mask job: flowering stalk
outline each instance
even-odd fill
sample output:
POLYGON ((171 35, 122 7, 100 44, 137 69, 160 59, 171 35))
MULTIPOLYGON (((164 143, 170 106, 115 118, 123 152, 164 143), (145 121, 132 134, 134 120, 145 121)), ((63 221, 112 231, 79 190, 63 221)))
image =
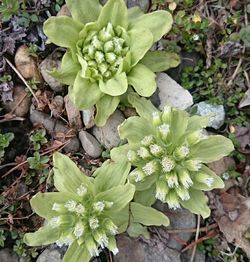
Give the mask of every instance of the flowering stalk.
POLYGON ((97 109, 96 124, 100 126, 104 125, 107 119, 116 109, 120 101, 120 97, 127 92, 130 84, 138 94, 142 96, 148 97, 152 95, 156 89, 155 76, 154 72, 159 72, 178 65, 179 63, 179 58, 176 54, 159 51, 153 52, 149 50, 151 46, 170 30, 172 25, 172 17, 170 13, 162 10, 147 14, 143 14, 138 7, 127 9, 124 0, 108 0, 106 4, 102 7, 97 0, 66 0, 66 3, 72 14, 72 18, 63 16, 59 17, 52 17, 47 20, 44 25, 44 31, 50 41, 59 46, 68 48, 62 60, 62 64, 60 69, 51 73, 55 78, 69 86, 69 96, 76 106, 81 109, 85 109, 95 105, 97 109))
POLYGON ((118 249, 116 245, 115 236, 118 232, 125 231, 128 221, 129 213, 127 208, 128 204, 133 198, 135 189, 133 184, 125 183, 129 170, 129 163, 118 164, 110 163, 98 169, 94 175, 98 175, 94 180, 84 175, 69 158, 59 153, 54 153, 54 183, 59 192, 45 193, 37 193, 31 200, 31 206, 36 213, 47 220, 46 225, 34 233, 27 233, 24 237, 24 242, 29 245, 33 246, 49 244, 55 242, 58 246, 69 245, 68 250, 63 260, 64 262, 85 261, 89 261, 91 257, 98 256, 102 249, 108 248, 114 255, 118 253, 118 249), (116 180, 111 181, 110 176, 116 174, 116 180), (125 224, 125 229, 120 228, 125 224))
MULTIPOLYGON (((196 116, 189 116, 187 112, 166 106, 162 112, 158 110, 147 100, 139 97, 135 93, 128 96, 129 101, 136 109, 139 116, 129 117, 119 128, 120 138, 128 140, 128 144, 120 148, 120 150, 128 149, 127 156, 128 161, 136 168, 129 174, 129 181, 136 185, 137 194, 145 195, 154 193, 154 197, 167 204, 171 208, 176 209, 182 206, 197 214, 201 214, 204 217, 209 216, 210 211, 207 205, 207 200, 202 191, 212 190, 214 188, 222 188, 224 185, 223 181, 211 170, 205 164, 218 160, 232 152, 234 148, 232 142, 228 139, 220 135, 207 135, 204 129, 207 125, 209 118, 196 116)), ((120 153, 118 148, 113 151, 111 155, 115 158, 124 155, 124 152, 120 153)))

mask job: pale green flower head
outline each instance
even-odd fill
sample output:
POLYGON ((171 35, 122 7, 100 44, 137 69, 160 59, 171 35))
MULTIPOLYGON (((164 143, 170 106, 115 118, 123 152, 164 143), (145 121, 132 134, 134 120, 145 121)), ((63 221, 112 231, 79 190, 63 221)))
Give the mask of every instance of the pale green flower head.
POLYGON ((150 102, 143 98, 140 99, 137 94, 130 94, 128 97, 129 102, 135 107, 139 116, 129 117, 119 128, 120 138, 128 140, 128 144, 112 151, 111 157, 118 159, 118 156, 123 156, 127 151, 127 159, 135 168, 129 175, 129 181, 136 185, 137 194, 145 205, 146 203, 144 199, 150 199, 148 204, 152 204, 157 199, 168 204, 169 208, 176 209, 182 206, 188 209, 193 213, 200 214, 204 217, 208 217, 210 213, 207 203, 207 199, 202 191, 207 191, 217 188, 223 188, 225 183, 213 171, 208 168, 206 164, 218 160, 232 152, 234 148, 231 140, 220 135, 208 135, 204 129, 208 123, 209 117, 190 116, 187 112, 166 106, 162 112, 156 109, 150 102), (146 195, 152 195, 151 199, 146 195))
POLYGON ((171 29, 172 23, 172 17, 170 13, 162 10, 147 14, 143 14, 138 7, 127 9, 124 0, 110 0, 102 7, 97 0, 66 0, 67 5, 71 12, 73 18, 64 16, 58 17, 52 17, 47 20, 44 25, 44 31, 50 42, 68 49, 62 60, 61 70, 51 72, 55 78, 69 86, 69 95, 74 104, 80 109, 86 109, 96 104, 97 112, 95 121, 98 126, 104 125, 107 119, 116 109, 120 101, 121 96, 127 93, 129 84, 141 96, 148 97, 152 95, 156 89, 155 76, 155 72, 159 72, 178 65, 179 59, 176 54, 159 51, 153 52, 149 51, 153 43, 157 41, 171 29))
POLYGON ((94 173, 95 179, 88 177, 78 169, 78 167, 66 156, 59 153, 54 153, 54 183, 59 192, 43 193, 36 194, 31 200, 31 205, 34 211, 40 216, 46 219, 45 225, 34 233, 27 233, 24 237, 24 241, 27 245, 34 246, 47 245, 55 242, 59 246, 65 245, 69 246, 63 260, 65 262, 88 261, 93 257, 98 255, 102 249, 107 248, 115 255, 118 251, 116 244, 115 235, 126 230, 129 219, 129 213, 128 204, 133 198, 135 190, 134 184, 125 183, 131 166, 125 162, 117 164, 113 163, 106 163, 94 173), (116 177, 111 179, 115 173, 116 177))

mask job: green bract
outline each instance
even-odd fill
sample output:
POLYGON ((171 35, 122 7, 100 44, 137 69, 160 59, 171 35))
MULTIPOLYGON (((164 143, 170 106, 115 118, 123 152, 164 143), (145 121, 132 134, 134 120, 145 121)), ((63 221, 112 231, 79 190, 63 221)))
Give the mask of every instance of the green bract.
POLYGON ((202 191, 206 191, 216 188, 222 188, 224 185, 223 181, 211 170, 205 164, 217 160, 227 155, 234 149, 232 141, 220 135, 212 135, 208 136, 203 128, 207 127, 208 117, 192 116, 190 117, 187 112, 172 108, 166 106, 162 112, 158 110, 148 101, 143 98, 140 99, 136 94, 130 94, 128 97, 129 102, 135 107, 139 116, 130 117, 120 126, 119 131, 121 138, 128 140, 128 146, 126 145, 113 151, 112 155, 115 159, 122 155, 128 149, 127 157, 130 163, 136 167, 129 175, 129 180, 136 185, 137 195, 136 201, 146 204, 152 204, 157 199, 168 204, 169 207, 175 209, 182 206, 197 214, 201 214, 204 217, 208 217, 210 213, 207 203, 207 199, 202 191))
POLYGON ((179 60, 177 55, 160 51, 154 52, 149 51, 153 43, 157 41, 171 29, 172 21, 172 17, 170 13, 166 11, 158 11, 144 15, 139 8, 133 8, 128 10, 123 0, 109 0, 103 8, 100 4, 98 0, 86 0, 82 1, 66 0, 67 5, 71 11, 72 17, 52 17, 47 20, 44 25, 44 31, 50 41, 60 46, 68 48, 62 60, 61 70, 52 72, 53 76, 63 83, 70 85, 69 90, 69 95, 74 104, 81 109, 85 109, 95 105, 97 106, 96 124, 100 126, 105 124, 106 120, 116 109, 120 101, 120 96, 127 92, 130 84, 140 96, 150 97, 156 89, 155 76, 154 72, 159 72, 178 65, 179 60))
POLYGON ((121 163, 117 164, 111 163, 105 164, 93 174, 97 176, 95 179, 88 177, 80 171, 74 163, 67 157, 57 152, 54 156, 54 183, 59 192, 45 193, 37 193, 31 200, 31 206, 36 213, 47 220, 47 224, 34 233, 27 233, 24 238, 25 243, 32 246, 46 245, 55 242, 59 245, 69 245, 69 248, 64 258, 64 262, 88 261, 93 256, 98 256, 100 249, 107 247, 111 251, 115 254, 118 252, 116 245, 115 235, 119 232, 125 231, 128 224, 129 211, 128 210, 128 204, 133 198, 135 189, 133 184, 125 183, 130 169, 129 163, 121 163), (114 179, 109 179, 115 175, 114 179))

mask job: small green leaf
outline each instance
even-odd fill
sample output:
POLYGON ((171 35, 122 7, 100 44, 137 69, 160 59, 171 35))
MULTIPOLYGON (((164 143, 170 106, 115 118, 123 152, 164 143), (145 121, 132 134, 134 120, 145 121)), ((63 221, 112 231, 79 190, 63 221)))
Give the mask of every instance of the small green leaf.
POLYGON ((140 142, 145 136, 150 135, 155 133, 155 131, 152 125, 147 120, 137 116, 133 116, 124 121, 118 128, 119 136, 120 134, 121 139, 127 139, 131 147, 132 146, 133 147, 139 144, 140 142))
POLYGON ((131 62, 131 67, 134 67, 144 56, 151 47, 153 44, 153 36, 151 32, 146 28, 140 27, 142 28, 133 27, 128 33, 130 38, 130 42, 131 62), (142 41, 138 41, 138 39, 143 39, 142 41))
POLYGON ((113 97, 108 95, 104 95, 98 102, 97 100, 96 107, 97 112, 96 114, 95 121, 96 125, 100 127, 105 125, 109 117, 113 114, 117 107, 120 101, 120 97, 116 96, 117 97, 113 97))
MULTIPOLYGON (((145 206, 150 206, 154 204, 156 200, 155 195, 155 186, 153 183, 149 188, 143 191, 136 191, 134 198, 134 201, 141 204, 145 206)), ((150 184, 149 182, 148 184, 150 184)))
POLYGON ((56 188, 61 192, 77 193, 76 192, 77 188, 82 184, 88 188, 89 190, 93 190, 93 185, 89 178, 83 173, 80 170, 72 160, 68 157, 58 152, 57 152, 53 154, 54 174, 54 183, 56 188))
POLYGON ((61 69, 51 71, 50 74, 51 75, 59 81, 67 85, 73 85, 74 82, 78 72, 79 72, 81 68, 79 64, 73 60, 72 56, 70 51, 67 51, 64 55, 62 59, 61 69))
POLYGON ((102 9, 100 15, 98 19, 98 23, 101 27, 106 26, 108 22, 112 23, 113 26, 121 26, 125 29, 127 29, 128 19, 128 14, 126 5, 124 1, 122 0, 109 0, 102 9))
POLYGON ((146 28, 150 30, 154 37, 154 42, 160 40, 162 36, 169 32, 172 26, 173 21, 172 16, 169 12, 161 10, 159 11, 158 11, 143 15, 131 21, 129 25, 129 28, 146 28))
POLYGON ((209 121, 209 117, 207 116, 199 116, 195 115, 191 117, 188 120, 187 133, 190 133, 203 128, 207 127, 209 121))
POLYGON ((129 183, 125 184, 127 185, 121 185, 116 187, 100 193, 96 196, 96 200, 102 200, 112 202, 114 203, 112 207, 112 210, 113 212, 121 210, 126 207, 126 206, 133 198, 135 190, 135 186, 129 183))
POLYGON ((63 262, 73 262, 71 261, 78 262, 89 262, 91 258, 91 256, 88 251, 83 245, 81 246, 78 245, 77 241, 74 241, 70 246, 65 254, 63 258, 63 262))
POLYGON ((153 208, 144 206, 138 203, 132 202, 130 206, 130 209, 132 213, 132 216, 133 222, 138 223, 140 223, 144 225, 149 226, 153 225, 160 226, 162 225, 167 226, 169 225, 169 220, 167 216, 166 216, 161 212, 153 208))
POLYGON ((247 26, 246 27, 241 29, 239 33, 241 39, 244 43, 246 47, 250 47, 250 27, 249 25, 247 26))
POLYGON ((152 121, 152 115, 153 113, 158 111, 158 110, 151 102, 151 101, 144 98, 139 97, 139 95, 131 92, 128 96, 128 102, 135 108, 137 113, 142 117, 149 120, 150 121, 152 121))
POLYGON ((156 89, 156 84, 155 79, 156 75, 148 68, 142 64, 138 63, 129 73, 128 76, 128 83, 133 86, 133 87, 139 95, 147 97, 151 96, 155 91, 156 89))
POLYGON ((76 53, 76 44, 78 40, 79 36, 79 32, 82 30, 83 26, 80 22, 74 21, 72 18, 64 16, 59 16, 61 17, 50 17, 44 24, 44 32, 48 37, 50 41, 59 46, 66 47, 71 49, 73 53, 76 53))
POLYGON ((47 245, 55 242, 59 239, 61 234, 57 228, 54 228, 49 225, 42 227, 37 231, 33 233, 27 233, 24 235, 23 242, 28 245, 31 246, 38 246, 47 245))
POLYGON ((117 75, 110 79, 106 82, 100 81, 99 86, 101 91, 106 94, 112 96, 119 96, 123 94, 127 91, 128 86, 127 77, 125 73, 124 72, 122 73, 117 75))
POLYGON ((96 193, 106 191, 110 189, 119 185, 124 185, 127 179, 128 174, 130 170, 130 164, 126 161, 122 162, 118 162, 120 163, 112 162, 108 162, 108 164, 102 166, 96 170, 94 174, 95 178, 94 183, 96 193))
POLYGON ((58 213, 52 209, 54 203, 63 204, 69 200, 77 200, 76 198, 76 194, 74 194, 66 192, 56 192, 42 193, 38 192, 35 196, 34 195, 30 201, 31 206, 34 211, 40 216, 44 218, 49 219, 54 217, 58 215, 58 213))
POLYGON ((171 68, 176 67, 180 64, 180 56, 175 53, 168 52, 164 51, 149 51, 143 58, 140 62, 146 66, 152 71, 155 72, 160 72, 165 71, 171 68))
POLYGON ((82 109, 87 109, 89 108, 98 102, 98 101, 102 96, 103 95, 98 86, 96 82, 91 82, 87 79, 80 76, 80 72, 79 72, 76 77, 73 87, 69 87, 69 96, 71 100, 77 108, 82 109))
POLYGON ((184 201, 180 200, 182 206, 190 211, 195 214, 200 215, 205 219, 205 218, 209 217, 211 212, 207 204, 208 200, 208 199, 202 191, 193 189, 189 189, 190 199, 186 201, 184 201))
POLYGON ((100 13, 101 9, 101 5, 100 5, 98 0, 88 0, 80 1, 70 0, 66 0, 67 7, 68 7, 73 18, 73 19, 78 21, 84 24, 91 22, 96 21, 100 13))
POLYGON ((147 239, 150 239, 150 235, 147 229, 147 227, 145 227, 138 223, 131 223, 127 230, 128 235, 131 237, 137 237, 142 236, 147 239))
POLYGON ((112 149, 110 152, 110 157, 113 161, 118 162, 122 162, 127 161, 127 154, 129 150, 129 145, 127 144, 120 146, 112 149))
POLYGON ((170 130, 170 140, 172 144, 172 146, 176 146, 176 143, 178 143, 180 139, 184 134, 186 130, 188 123, 188 113, 184 111, 180 110, 173 110, 172 115, 171 125, 170 130))
POLYGON ((129 205, 127 205, 127 206, 118 212, 112 210, 112 207, 109 212, 108 210, 106 213, 112 220, 114 224, 118 227, 118 232, 121 233, 125 232, 127 230, 129 219, 129 205))
POLYGON ((215 161, 216 161, 229 154, 235 149, 231 140, 223 136, 219 135, 215 135, 213 136, 209 136, 207 139, 203 140, 196 145, 192 148, 192 153, 191 155, 192 159, 196 159, 201 161, 205 163, 209 163, 215 161))

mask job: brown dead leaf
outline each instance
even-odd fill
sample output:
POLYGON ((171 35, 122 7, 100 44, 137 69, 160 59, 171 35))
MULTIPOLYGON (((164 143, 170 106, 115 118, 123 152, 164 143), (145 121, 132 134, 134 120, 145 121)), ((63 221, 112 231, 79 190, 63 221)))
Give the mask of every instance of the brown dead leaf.
POLYGON ((250 259, 250 242, 245 238, 245 234, 250 227, 250 197, 245 197, 239 194, 231 194, 224 192, 219 197, 216 202, 217 210, 213 213, 215 213, 215 219, 217 222, 221 232, 223 233, 226 239, 229 243, 233 243, 234 245, 243 249, 250 259))
POLYGON ((250 129, 246 127, 236 126, 235 129, 235 135, 237 140, 239 144, 239 151, 243 153, 248 154, 250 153, 250 129))
POLYGON ((65 107, 67 114, 69 123, 71 127, 77 130, 84 128, 82 123, 80 111, 78 110, 70 100, 68 95, 64 97, 65 107))

